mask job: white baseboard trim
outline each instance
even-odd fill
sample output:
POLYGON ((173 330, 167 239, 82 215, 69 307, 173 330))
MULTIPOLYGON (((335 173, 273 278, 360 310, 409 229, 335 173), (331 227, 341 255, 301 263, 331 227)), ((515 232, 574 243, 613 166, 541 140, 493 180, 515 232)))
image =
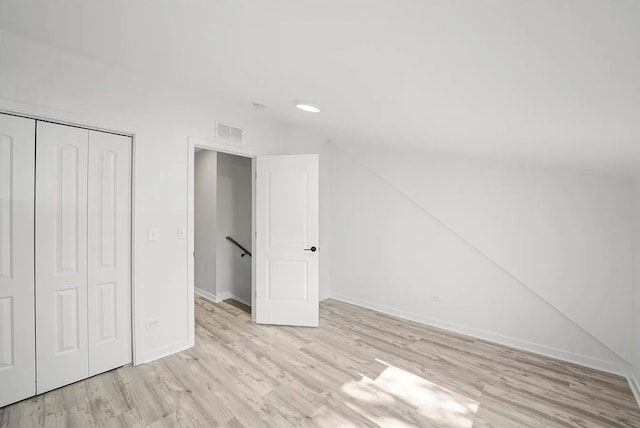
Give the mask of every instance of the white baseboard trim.
POLYGON ((627 378, 629 371, 629 366, 625 363, 618 363, 596 359, 588 356, 577 354, 562 350, 505 336, 487 331, 459 325, 445 321, 428 317, 422 315, 404 311, 355 298, 332 293, 330 297, 336 300, 370 309, 401 318, 462 334, 484 340, 538 354, 583 366, 622 376, 627 378))
POLYGON ((633 394, 639 406, 640 406, 640 383, 633 370, 630 370, 627 379, 633 394))
POLYGON ((209 300, 217 303, 223 300, 224 300, 209 292, 196 287, 195 288, 195 294, 196 294, 209 300))
POLYGON ((158 359, 183 351, 192 347, 193 345, 187 339, 186 341, 182 341, 169 345, 157 348, 149 351, 143 352, 140 356, 140 363, 143 364, 149 363, 158 359))

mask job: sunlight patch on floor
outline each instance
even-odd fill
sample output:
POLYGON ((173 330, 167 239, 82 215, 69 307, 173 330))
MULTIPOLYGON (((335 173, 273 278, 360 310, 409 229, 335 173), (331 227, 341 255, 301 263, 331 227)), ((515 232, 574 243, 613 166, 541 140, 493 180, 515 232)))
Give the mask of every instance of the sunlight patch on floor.
POLYGON ((341 391, 354 401, 346 404, 371 420, 383 426, 404 427, 421 426, 421 422, 430 422, 439 427, 464 428, 473 426, 474 417, 478 409, 478 402, 461 395, 412 373, 379 360, 375 360, 387 366, 375 380, 369 378, 363 375, 360 380, 348 382, 342 386, 341 391), (364 410, 364 408, 381 410, 377 411, 364 410))

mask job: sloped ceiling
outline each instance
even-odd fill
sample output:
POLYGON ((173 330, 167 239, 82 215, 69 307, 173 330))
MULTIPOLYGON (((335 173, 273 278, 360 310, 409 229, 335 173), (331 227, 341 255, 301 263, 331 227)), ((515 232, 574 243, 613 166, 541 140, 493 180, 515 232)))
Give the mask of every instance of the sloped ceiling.
POLYGON ((326 0, 218 1, 16 1, 0 0, 0 28, 5 30, 174 85, 234 101, 263 103, 275 120, 320 128, 330 137, 390 144, 399 144, 478 155, 506 157, 600 169, 627 175, 640 165, 640 0, 601 1, 543 0, 533 2, 481 0, 439 1, 326 0), (322 113, 314 117, 293 109, 292 99, 306 99, 321 105, 322 113))

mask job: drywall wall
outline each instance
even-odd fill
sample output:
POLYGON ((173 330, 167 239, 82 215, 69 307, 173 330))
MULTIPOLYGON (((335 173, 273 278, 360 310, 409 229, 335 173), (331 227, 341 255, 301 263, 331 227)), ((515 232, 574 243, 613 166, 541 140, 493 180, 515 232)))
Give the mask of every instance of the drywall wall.
MULTIPOLYGON (((553 188, 544 186, 551 173, 545 169, 485 166, 494 175, 491 181, 470 164, 463 167, 471 180, 454 182, 450 173, 462 161, 454 159, 429 162, 417 152, 401 161, 391 154, 385 154, 384 161, 402 168, 406 178, 415 180, 415 190, 434 192, 428 201, 439 210, 435 217, 414 199, 422 193, 408 195, 343 151, 342 155, 334 159, 331 173, 333 218, 331 237, 340 237, 341 245, 335 247, 331 255, 331 294, 338 298, 443 327, 619 373, 627 371, 625 361, 512 274, 496 261, 482 253, 464 236, 447 224, 453 217, 445 216, 450 211, 466 227, 482 218, 494 218, 496 223, 487 239, 489 244, 506 239, 509 233, 519 233, 519 241, 511 241, 511 251, 522 256, 521 248, 535 244, 535 233, 557 237, 557 245, 565 245, 569 231, 561 216, 554 224, 552 216, 532 221, 527 214, 531 207, 511 198, 504 190, 504 186, 514 186, 513 191, 531 198, 544 213, 555 202, 553 188), (472 205, 456 204, 456 197, 469 198, 472 205), (416 159, 423 160, 422 169, 414 169, 416 159), (532 235, 530 240, 524 239, 519 228, 532 235), (546 230, 538 230, 538 223, 544 223, 546 230), (526 176, 528 185, 517 179, 526 176), (431 176, 427 177, 420 171, 428 171, 431 176)), ((622 285, 613 283, 619 273, 614 269, 596 291, 617 290, 626 298, 616 309, 628 317, 620 320, 619 313, 603 312, 615 297, 603 294, 600 303, 583 298, 590 291, 568 282, 564 270, 556 270, 557 295, 571 297, 582 306, 588 304, 594 318, 601 320, 609 316, 619 322, 617 332, 607 339, 617 344, 629 339, 630 309, 627 304, 630 294, 630 266, 628 262, 619 268, 628 275, 622 285)), ((629 232, 629 192, 624 183, 602 179, 601 188, 596 188, 590 209, 604 217, 595 227, 608 227, 607 216, 614 216, 620 231, 616 236, 620 249, 608 241, 600 242, 589 236, 572 250, 581 253, 581 245, 604 245, 617 256, 625 258, 624 250, 631 252, 623 232, 629 232)), ((574 222, 590 215, 581 209, 579 203, 599 181, 593 178, 584 188, 579 182, 572 184, 568 177, 555 177, 556 186, 569 186, 567 197, 576 201, 574 222)), ((554 242, 549 242, 548 255, 540 254, 541 269, 553 269, 556 264, 546 259, 555 255, 554 242)), ((571 265, 574 259, 570 255, 565 258, 568 269, 589 269, 581 264, 571 265)), ((588 234, 591 224, 586 220, 581 225, 588 234)), ((600 266, 605 270, 611 268, 603 262, 600 266)))
POLYGON ((278 153, 280 127, 263 115, 253 110, 249 103, 239 105, 206 95, 168 87, 153 81, 153 72, 142 76, 129 73, 92 60, 75 56, 0 30, 0 108, 135 134, 133 163, 134 201, 134 268, 135 362, 142 363, 190 346, 188 309, 190 304, 187 283, 187 242, 179 237, 178 230, 187 226, 187 138, 192 135, 214 140, 216 121, 243 125, 247 148, 259 154, 278 153), (160 240, 147 241, 147 228, 158 228, 160 240), (144 322, 149 319, 158 320, 157 328, 147 329, 144 322))
POLYGON ((632 338, 633 352, 631 378, 638 403, 640 404, 640 177, 634 181, 634 249, 633 300, 632 298, 633 306, 633 340, 632 338))
POLYGON ((629 181, 576 171, 467 158, 420 151, 389 150, 340 142, 330 163, 332 222, 324 235, 339 241, 330 254, 332 296, 399 315, 611 371, 624 374, 630 357, 631 295, 631 197, 629 181))
POLYGON ((288 127, 283 151, 294 153, 316 152, 321 154, 321 178, 322 282, 330 286, 330 296, 431 324, 625 375, 628 365, 631 318, 631 186, 628 180, 562 168, 473 158, 397 147, 392 149, 344 141, 329 142, 322 131, 311 132, 308 128, 288 127), (527 266, 527 261, 545 273, 554 293, 543 293, 537 283, 529 284, 511 272, 512 266, 527 266))
POLYGON ((194 265, 194 279, 196 291, 215 300, 216 292, 216 258, 217 186, 217 166, 218 152, 210 150, 201 150, 195 153, 194 164, 194 246, 195 250, 194 265))
POLYGON ((628 362, 631 355, 631 309, 628 303, 631 295, 631 228, 632 222, 631 181, 568 169, 495 161, 414 150, 369 145, 344 148, 349 152, 356 155, 360 161, 467 243, 514 277, 522 284, 576 323, 628 362))
POLYGON ((252 167, 250 158, 219 153, 217 159, 217 249, 216 271, 217 277, 216 297, 220 299, 233 298, 247 304, 251 305, 251 257, 247 256, 241 257, 242 251, 225 238, 230 236, 251 252, 251 242, 252 184, 251 175, 252 167))

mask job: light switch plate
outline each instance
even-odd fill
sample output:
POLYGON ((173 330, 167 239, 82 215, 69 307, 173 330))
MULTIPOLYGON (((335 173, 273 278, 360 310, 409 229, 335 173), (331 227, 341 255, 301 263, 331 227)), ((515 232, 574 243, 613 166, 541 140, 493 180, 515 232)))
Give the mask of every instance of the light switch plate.
POLYGON ((177 239, 181 240, 185 240, 187 237, 187 232, 185 227, 183 226, 179 226, 177 229, 177 239))

